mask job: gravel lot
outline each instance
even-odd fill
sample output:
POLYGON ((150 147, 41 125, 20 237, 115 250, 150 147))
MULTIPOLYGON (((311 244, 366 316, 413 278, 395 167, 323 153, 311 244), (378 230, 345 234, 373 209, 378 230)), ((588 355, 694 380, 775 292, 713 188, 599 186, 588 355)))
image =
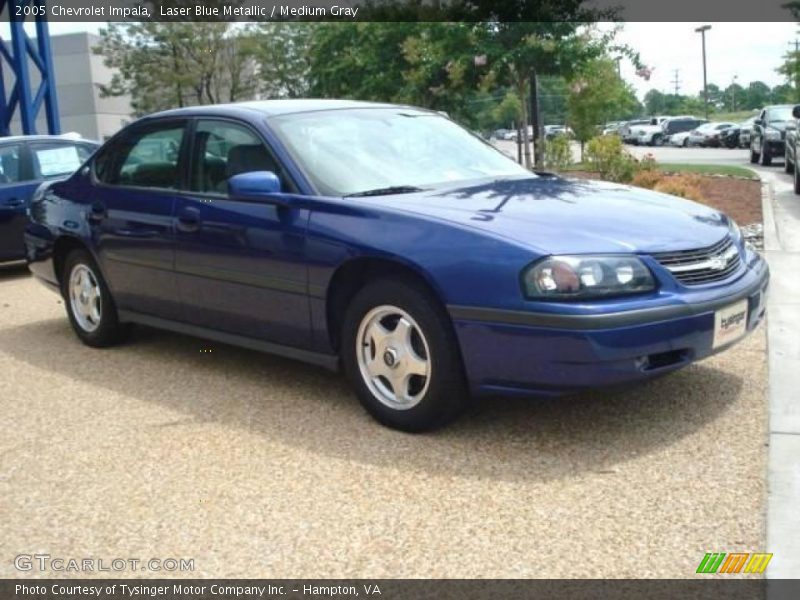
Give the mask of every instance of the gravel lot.
POLYGON ((341 377, 291 361, 140 327, 129 344, 102 352, 82 346, 69 329, 60 299, 18 270, 0 272, 0 577, 45 576, 52 573, 18 573, 11 564, 16 554, 43 552, 68 558, 194 557, 197 571, 173 576, 260 577, 691 577, 705 551, 762 551, 764 543, 766 432, 766 372, 763 328, 733 350, 645 386, 549 401, 490 399, 453 426, 433 435, 413 436, 382 429, 363 413, 341 377))

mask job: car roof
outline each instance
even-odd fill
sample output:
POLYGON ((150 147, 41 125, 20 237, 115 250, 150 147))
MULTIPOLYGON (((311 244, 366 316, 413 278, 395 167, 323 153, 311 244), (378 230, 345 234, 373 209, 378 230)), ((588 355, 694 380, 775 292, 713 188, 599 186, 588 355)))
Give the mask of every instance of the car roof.
POLYGON ((224 104, 206 105, 180 108, 160 112, 149 115, 144 119, 159 117, 175 116, 229 115, 233 113, 251 112, 258 112, 266 116, 273 116, 320 111, 340 110, 362 108, 404 108, 427 112, 435 112, 428 109, 406 105, 348 100, 326 99, 276 99, 224 104))
POLYGON ((33 141, 71 141, 84 143, 99 144, 97 141, 80 137, 75 137, 69 134, 51 135, 38 134, 34 135, 20 135, 0 137, 0 144, 10 142, 33 141))

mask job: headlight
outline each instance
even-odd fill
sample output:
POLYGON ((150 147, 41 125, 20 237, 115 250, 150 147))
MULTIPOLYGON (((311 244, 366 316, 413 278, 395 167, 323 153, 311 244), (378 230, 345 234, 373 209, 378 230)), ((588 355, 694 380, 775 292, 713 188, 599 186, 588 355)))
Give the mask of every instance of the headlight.
POLYGON ((522 274, 523 290, 526 296, 531 299, 579 299, 596 298, 638 293, 655 290, 655 283, 650 272, 639 258, 632 256, 592 256, 554 256, 543 259, 529 266, 522 274))
POLYGON ((767 140, 776 141, 781 139, 781 133, 779 130, 771 128, 767 128, 765 132, 765 136, 767 140))
POLYGON ((730 235, 733 240, 736 244, 740 243, 742 238, 742 234, 740 229, 736 222, 732 218, 728 217, 728 226, 730 235))

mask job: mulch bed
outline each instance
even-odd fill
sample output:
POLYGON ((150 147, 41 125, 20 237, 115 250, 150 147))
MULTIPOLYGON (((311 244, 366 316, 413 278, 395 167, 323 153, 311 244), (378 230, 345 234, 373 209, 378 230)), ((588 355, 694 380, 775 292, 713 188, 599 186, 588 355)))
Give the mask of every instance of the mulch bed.
MULTIPOLYGON (((762 222, 761 197, 761 185, 759 181, 727 177, 721 177, 698 175, 701 182, 700 186, 704 199, 703 203, 728 215, 741 225, 746 225, 762 222)), ((592 179, 598 179, 597 173, 582 171, 571 171, 563 174, 565 176, 592 179)))

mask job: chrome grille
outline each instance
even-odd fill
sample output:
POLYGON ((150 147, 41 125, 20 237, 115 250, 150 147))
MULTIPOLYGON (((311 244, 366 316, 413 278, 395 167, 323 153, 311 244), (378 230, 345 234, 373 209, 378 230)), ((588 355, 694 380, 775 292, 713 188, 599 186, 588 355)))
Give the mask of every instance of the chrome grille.
POLYGON ((660 264, 670 271, 677 280, 686 285, 699 285, 724 280, 733 274, 739 267, 741 263, 740 253, 730 237, 726 236, 723 240, 709 247, 685 251, 654 253, 652 255, 660 264))

